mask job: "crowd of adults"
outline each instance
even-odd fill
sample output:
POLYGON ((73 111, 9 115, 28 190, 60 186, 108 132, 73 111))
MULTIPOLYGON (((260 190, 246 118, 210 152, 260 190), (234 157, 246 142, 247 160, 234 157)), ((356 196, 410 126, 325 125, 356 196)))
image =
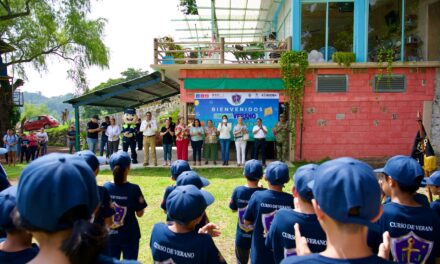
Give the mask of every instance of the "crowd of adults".
MULTIPOLYGON (((170 166, 172 161, 172 146, 176 146, 178 160, 189 160, 188 153, 189 145, 191 145, 193 165, 201 166, 203 159, 206 166, 210 163, 216 165, 218 160, 218 148, 220 147, 222 165, 228 166, 230 159, 230 145, 233 140, 235 144, 237 166, 243 166, 246 160, 246 154, 249 147, 247 143, 253 134, 254 141, 251 158, 257 159, 261 158, 264 167, 266 163, 266 140, 269 131, 260 117, 250 132, 245 124, 242 117, 239 117, 235 126, 229 121, 227 116, 223 114, 221 122, 214 124, 213 120, 203 120, 195 119, 188 124, 183 117, 179 117, 176 125, 170 116, 159 124, 153 117, 151 112, 147 112, 144 118, 139 118, 133 128, 128 124, 117 124, 115 118, 106 116, 101 123, 98 116, 93 116, 87 124, 87 144, 90 151, 96 153, 98 142, 100 142, 99 152, 100 156, 104 155, 108 158, 118 150, 122 138, 122 149, 127 152, 131 148, 132 163, 137 163, 136 148, 144 151, 143 166, 151 165, 157 166, 158 162, 156 150, 156 142, 157 136, 161 136, 163 152, 163 166, 170 166), (134 135, 127 138, 128 131, 134 135)), ((278 160, 284 161, 287 155, 289 127, 285 117, 282 113, 278 123, 271 129, 276 139, 276 156, 278 160)), ((68 132, 69 144, 69 152, 72 153, 75 146, 75 128, 72 124, 68 132)))
POLYGON ((25 160, 27 164, 28 163, 41 156, 44 156, 47 152, 47 147, 49 140, 48 134, 46 133, 44 128, 42 128, 36 133, 33 131, 29 131, 27 134, 20 130, 19 129, 18 134, 15 129, 8 129, 6 134, 2 138, 0 144, 6 150, 5 157, 6 163, 10 166, 14 166, 18 163, 22 164, 25 160))

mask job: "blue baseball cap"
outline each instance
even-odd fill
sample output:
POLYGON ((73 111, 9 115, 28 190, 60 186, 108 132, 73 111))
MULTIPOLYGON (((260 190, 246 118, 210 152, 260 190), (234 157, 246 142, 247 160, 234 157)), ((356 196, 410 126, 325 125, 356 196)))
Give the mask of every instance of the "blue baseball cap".
POLYGON ((132 108, 126 108, 124 111, 124 113, 131 114, 131 115, 135 115, 136 113, 136 109, 132 108))
POLYGON ((210 184, 208 180, 206 178, 199 176, 196 172, 192 171, 186 171, 181 173, 178 177, 176 181, 176 186, 191 185, 193 185, 200 189, 209 185, 210 184))
POLYGON ((44 156, 34 161, 23 170, 19 179, 17 194, 17 208, 19 212, 21 220, 26 226, 51 232, 62 230, 72 227, 72 222, 62 221, 63 215, 70 210, 79 206, 85 209, 83 215, 78 215, 78 219, 84 219, 88 220, 96 208, 99 202, 97 186, 95 176, 89 165, 82 158, 72 155, 55 153, 44 156))
POLYGON ((263 167, 261 161, 253 159, 252 159, 245 162, 243 174, 248 179, 252 181, 257 181, 261 179, 263 175, 263 167))
POLYGON ((383 169, 383 173, 389 176, 403 186, 410 187, 419 187, 424 176, 424 172, 422 168, 418 162, 414 159, 408 156, 399 155, 391 158, 387 161, 383 169))
POLYGON ((12 212, 16 206, 16 202, 17 186, 12 186, 0 192, 0 229, 7 231, 15 229, 11 215, 12 212))
POLYGON ((322 210, 333 219, 342 223, 351 223, 365 225, 370 225, 372 220, 379 215, 381 204, 381 190, 372 168, 367 164, 361 161, 351 158, 340 158, 323 163, 317 168, 314 181, 311 182, 312 190, 316 201, 322 210), (350 215, 354 209, 357 209, 358 214, 350 215))
POLYGON ((207 207, 214 202, 214 197, 208 192, 199 189, 193 185, 186 185, 184 186, 178 186, 172 191, 168 197, 166 202, 167 214, 172 220, 180 223, 185 224, 195 219, 203 214, 207 207))
POLYGON ((431 175, 430 175, 427 180, 426 178, 426 183, 427 185, 431 185, 435 186, 440 187, 440 171, 436 171, 431 175))
POLYGON ((269 163, 267 167, 266 166, 265 176, 269 183, 273 185, 278 185, 282 186, 290 180, 288 166, 283 162, 279 161, 275 161, 270 163, 269 163))
POLYGON ((7 153, 9 151, 5 148, 0 148, 0 155, 3 155, 7 153))
POLYGON ((171 171, 171 176, 175 181, 181 173, 187 171, 191 171, 191 168, 188 162, 184 160, 177 160, 173 162, 170 169, 171 171))
POLYGON ((319 166, 315 164, 308 164, 298 168, 295 173, 293 179, 294 177, 294 184, 296 191, 300 197, 301 197, 309 201, 313 200, 313 194, 312 190, 309 185, 313 180, 314 180, 316 171, 319 166))
POLYGON ((130 166, 131 162, 131 159, 128 153, 121 150, 120 150, 117 152, 112 154, 109 160, 109 164, 111 169, 113 170, 115 166, 119 166, 123 169, 124 169, 130 166))
POLYGON ((96 171, 99 167, 101 165, 106 163, 104 162, 106 162, 104 157, 97 157, 92 151, 88 150, 84 150, 76 153, 75 155, 80 157, 84 159, 86 161, 93 171, 96 171))

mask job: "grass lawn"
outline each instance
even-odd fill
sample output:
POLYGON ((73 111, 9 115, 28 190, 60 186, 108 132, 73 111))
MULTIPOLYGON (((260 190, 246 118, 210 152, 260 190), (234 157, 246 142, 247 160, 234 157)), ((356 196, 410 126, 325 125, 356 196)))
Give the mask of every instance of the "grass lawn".
MULTIPOLYGON (((215 203, 207 208, 207 213, 211 221, 219 226, 222 233, 220 237, 214 239, 216 244, 229 264, 234 263, 235 259, 234 249, 235 233, 237 218, 235 213, 232 213, 228 206, 230 197, 234 188, 245 183, 242 173, 242 169, 236 168, 216 168, 214 169, 195 169, 200 175, 208 178, 211 184, 205 189, 213 194, 216 199, 215 203)), ((172 184, 169 175, 169 169, 161 168, 153 169, 149 169, 132 170, 129 175, 129 181, 136 184, 140 185, 148 204, 145 215, 138 219, 140 224, 142 237, 139 254, 139 260, 143 263, 153 263, 149 246, 150 235, 153 224, 158 222, 165 221, 165 215, 160 207, 160 205, 165 187, 172 184)), ((5 167, 10 179, 16 179, 24 166, 19 166, 15 168, 5 167)), ((112 180, 112 176, 111 171, 102 171, 98 177, 99 185, 112 180)), ((290 184, 288 184, 286 190, 290 190, 290 184)), ((263 183, 266 187, 268 185, 263 183)))

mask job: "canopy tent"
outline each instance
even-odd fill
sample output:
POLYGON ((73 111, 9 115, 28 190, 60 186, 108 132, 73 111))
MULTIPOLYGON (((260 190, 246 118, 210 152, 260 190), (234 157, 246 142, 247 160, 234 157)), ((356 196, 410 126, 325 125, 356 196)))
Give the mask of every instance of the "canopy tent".
POLYGON ((161 75, 158 71, 153 73, 136 79, 121 83, 88 93, 79 97, 73 98, 64 102, 72 105, 75 111, 76 143, 77 150, 79 147, 79 133, 80 129, 79 124, 79 106, 90 106, 113 107, 122 111, 126 108, 133 108, 157 101, 165 99, 180 93, 180 87, 178 83, 168 78, 161 79, 161 75))
POLYGON ((261 42, 264 36, 268 36, 272 31, 276 31, 274 23, 274 15, 285 0, 214 0, 197 0, 197 15, 186 15, 182 13, 179 18, 171 19, 178 24, 176 28, 176 36, 182 41, 186 40, 197 41, 211 41, 213 36, 217 37, 217 41, 223 36, 227 42, 261 42))

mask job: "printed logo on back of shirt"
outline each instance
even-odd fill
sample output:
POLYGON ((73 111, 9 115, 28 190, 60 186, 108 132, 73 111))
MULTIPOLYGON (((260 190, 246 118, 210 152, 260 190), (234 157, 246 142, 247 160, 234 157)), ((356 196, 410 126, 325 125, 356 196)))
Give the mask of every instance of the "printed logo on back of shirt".
POLYGON ((297 255, 296 248, 292 248, 288 249, 284 248, 284 258, 291 257, 291 256, 295 256, 297 255))
POLYGON ((252 225, 248 225, 244 224, 244 215, 247 208, 248 207, 243 207, 245 208, 239 208, 238 211, 238 221, 240 229, 244 231, 245 232, 249 232, 253 230, 253 226, 252 225))
POLYGON ((263 232, 265 238, 270 229, 270 227, 275 216, 276 212, 277 211, 273 211, 273 212, 265 214, 262 214, 262 218, 263 232))
POLYGON ((432 241, 426 240, 418 236, 412 231, 406 235, 396 238, 392 238, 391 243, 391 250, 395 261, 401 263, 425 263, 429 257, 431 253, 434 244, 432 241))
POLYGON ((124 225, 124 221, 127 211, 127 207, 125 206, 121 206, 114 202, 113 201, 113 206, 115 213, 113 216, 113 226, 112 224, 111 228, 114 229, 118 228, 124 225))

